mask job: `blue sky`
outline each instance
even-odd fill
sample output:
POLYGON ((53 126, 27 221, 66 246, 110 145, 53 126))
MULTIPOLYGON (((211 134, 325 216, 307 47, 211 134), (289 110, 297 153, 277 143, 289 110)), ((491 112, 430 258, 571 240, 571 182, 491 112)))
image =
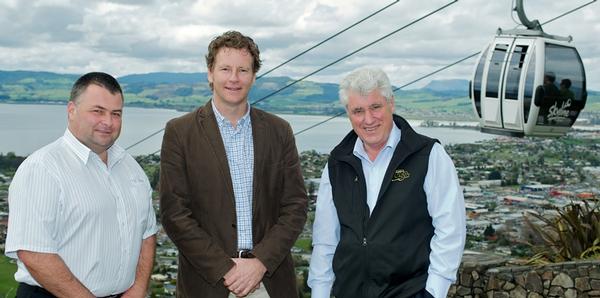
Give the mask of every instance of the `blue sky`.
MULTIPOLYGON (((254 38, 260 47, 265 71, 393 1, 373 0, 322 1, 318 0, 287 1, 157 0, 140 1, 130 0, 100 1, 72 0, 40 0, 36 1, 0 0, 0 70, 40 70, 64 73, 82 73, 95 70, 104 71, 117 75, 163 71, 180 72, 206 72, 203 56, 209 42, 213 37, 227 30, 237 30, 254 38)), ((401 85, 482 49, 493 37, 497 28, 509 29, 517 26, 511 16, 512 0, 460 0, 439 13, 378 43, 318 74, 307 80, 337 83, 344 74, 359 66, 373 65, 385 68, 394 85, 401 85)), ((402 0, 377 16, 339 36, 308 54, 270 74, 299 78, 361 47, 450 2, 434 0, 402 0)), ((585 64, 589 89, 600 90, 600 48, 596 39, 600 34, 600 3, 596 3, 544 26, 546 33, 565 36, 571 35, 585 64)), ((589 1, 574 0, 570 1, 524 0, 528 17, 543 22, 589 1)), ((473 58, 437 75, 433 79, 470 78, 475 62, 473 58)))

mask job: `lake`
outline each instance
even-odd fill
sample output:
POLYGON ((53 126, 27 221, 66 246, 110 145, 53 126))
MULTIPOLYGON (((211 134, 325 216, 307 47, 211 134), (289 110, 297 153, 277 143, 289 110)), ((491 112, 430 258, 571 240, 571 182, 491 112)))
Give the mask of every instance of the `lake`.
MULTIPOLYGON (((46 105, 0 104, 0 153, 14 152, 18 155, 25 156, 60 137, 66 129, 66 105, 46 105)), ((117 143, 124 147, 128 147, 149 135, 162 129, 168 120, 185 114, 174 110, 126 107, 124 111, 122 131, 117 143)), ((329 152, 343 137, 351 128, 349 121, 344 117, 337 117, 326 123, 296 136, 296 140, 299 151, 314 150, 324 153, 329 152)), ((417 132, 439 139, 443 144, 468 143, 495 138, 496 136, 482 133, 477 130, 469 129, 456 129, 444 127, 418 127, 421 121, 411 120, 410 122, 417 132)), ((294 131, 297 132, 331 117, 328 116, 278 115, 290 122, 294 131)), ((160 149, 163 134, 161 132, 128 150, 133 155, 154 153, 160 149)))

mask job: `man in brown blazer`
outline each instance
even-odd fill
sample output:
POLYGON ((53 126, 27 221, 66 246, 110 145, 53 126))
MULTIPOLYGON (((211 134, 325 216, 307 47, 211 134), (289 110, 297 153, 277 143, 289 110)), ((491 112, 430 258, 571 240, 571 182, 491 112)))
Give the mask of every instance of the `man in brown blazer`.
POLYGON ((230 30, 210 42, 207 56, 208 80, 213 92, 212 100, 195 111, 170 121, 166 127, 161 151, 160 206, 162 223, 168 235, 179 249, 179 267, 177 285, 177 297, 244 297, 259 289, 262 282, 271 298, 297 297, 296 279, 290 250, 303 228, 306 218, 307 199, 294 138, 290 125, 283 119, 250 106, 247 97, 260 66, 259 50, 251 38, 230 30))

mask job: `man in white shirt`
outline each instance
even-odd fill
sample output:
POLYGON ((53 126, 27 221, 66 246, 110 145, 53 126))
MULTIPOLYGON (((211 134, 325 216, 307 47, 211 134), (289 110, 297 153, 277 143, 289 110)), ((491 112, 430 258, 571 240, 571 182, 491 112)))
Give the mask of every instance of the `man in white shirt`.
POLYGON ((393 92, 387 75, 381 69, 361 68, 346 76, 340 85, 340 100, 345 106, 353 129, 332 152, 322 174, 313 229, 313 248, 308 281, 313 298, 326 298, 333 294, 336 298, 357 297, 446 297, 450 284, 455 281, 465 242, 465 215, 464 200, 454 165, 442 146, 436 140, 417 134, 403 118, 393 114, 394 106, 393 92))
POLYGON ((120 134, 123 108, 123 93, 116 79, 106 73, 92 72, 80 77, 73 86, 67 108, 68 116, 68 128, 61 138, 31 154, 18 169, 9 188, 9 221, 5 251, 7 256, 17 259, 18 268, 14 278, 20 283, 16 297, 145 297, 153 263, 155 246, 156 220, 151 199, 152 190, 144 172, 134 159, 122 148, 114 143, 120 134))

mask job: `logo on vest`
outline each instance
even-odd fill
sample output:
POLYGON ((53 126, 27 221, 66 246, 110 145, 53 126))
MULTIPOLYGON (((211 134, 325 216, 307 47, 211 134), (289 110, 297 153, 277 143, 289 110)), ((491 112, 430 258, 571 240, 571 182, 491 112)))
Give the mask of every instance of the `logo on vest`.
POLYGON ((407 171, 403 169, 397 169, 394 174, 392 180, 393 181, 400 182, 410 177, 410 173, 407 171))

